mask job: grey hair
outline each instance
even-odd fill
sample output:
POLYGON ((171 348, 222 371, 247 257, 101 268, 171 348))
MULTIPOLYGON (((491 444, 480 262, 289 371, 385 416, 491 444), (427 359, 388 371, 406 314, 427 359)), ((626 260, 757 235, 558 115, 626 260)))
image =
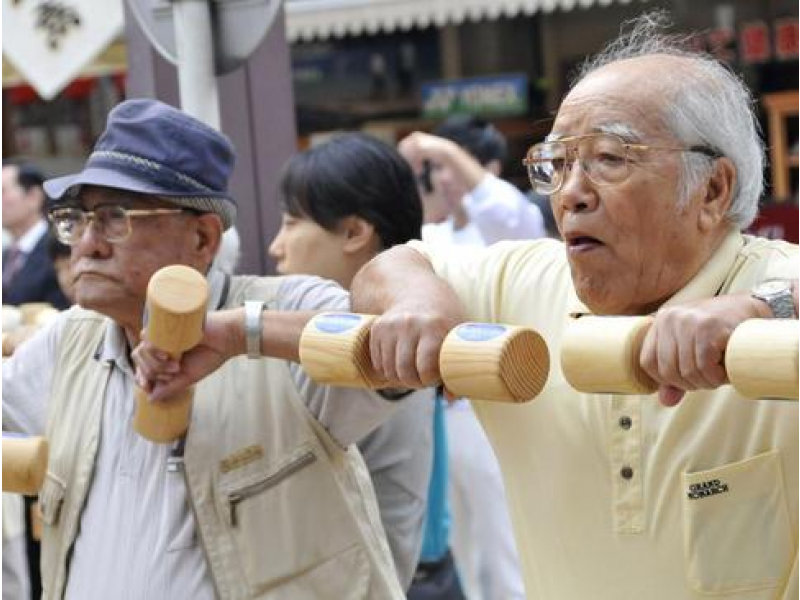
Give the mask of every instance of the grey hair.
MULTIPOLYGON (((754 100, 748 88, 741 79, 711 55, 689 49, 689 36, 669 35, 662 32, 672 24, 666 11, 651 11, 623 24, 620 36, 597 55, 583 63, 572 83, 571 88, 594 71, 613 62, 652 55, 669 55, 691 60, 691 68, 660 74, 672 84, 674 95, 665 103, 663 116, 666 125, 686 147, 700 145, 712 148, 731 160, 735 166, 736 177, 731 204, 726 215, 728 220, 743 230, 752 223, 758 211, 758 203, 763 190, 764 146, 760 136, 760 129, 754 110, 754 100)), ((712 172, 713 160, 701 154, 685 152, 683 156, 680 205, 685 205, 692 192, 712 172)))

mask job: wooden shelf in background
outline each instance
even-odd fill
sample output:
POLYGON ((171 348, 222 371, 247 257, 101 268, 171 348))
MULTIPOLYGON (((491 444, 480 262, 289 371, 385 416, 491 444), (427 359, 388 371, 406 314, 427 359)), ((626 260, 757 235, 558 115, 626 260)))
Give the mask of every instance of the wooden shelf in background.
POLYGON ((790 169, 798 167, 798 156, 789 154, 786 119, 798 115, 798 91, 786 91, 764 95, 762 99, 768 118, 770 164, 772 184, 772 195, 779 201, 786 201, 791 193, 790 179, 791 175, 790 169))

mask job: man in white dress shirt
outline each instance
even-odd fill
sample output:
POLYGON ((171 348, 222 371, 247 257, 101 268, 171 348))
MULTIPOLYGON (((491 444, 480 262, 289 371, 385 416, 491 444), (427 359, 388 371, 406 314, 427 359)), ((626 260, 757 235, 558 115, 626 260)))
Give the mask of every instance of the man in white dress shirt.
MULTIPOLYGON (((506 140, 493 125, 480 118, 471 116, 454 116, 443 122, 433 133, 414 132, 399 143, 399 150, 418 174, 425 213, 422 240, 438 246, 486 246, 501 240, 533 239, 545 236, 544 220, 539 208, 514 186, 499 177, 506 154, 506 140)), ((445 412, 450 466, 448 487, 453 520, 452 548, 458 570, 469 600, 524 599, 523 585, 499 467, 493 451, 467 400, 461 399, 450 404, 445 412)))

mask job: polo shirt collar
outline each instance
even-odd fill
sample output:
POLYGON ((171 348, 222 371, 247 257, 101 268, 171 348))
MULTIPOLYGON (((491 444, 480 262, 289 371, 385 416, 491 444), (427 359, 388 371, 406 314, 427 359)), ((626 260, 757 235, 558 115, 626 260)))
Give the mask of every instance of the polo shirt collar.
POLYGON ((667 306, 694 301, 715 296, 719 293, 730 273, 744 244, 744 239, 741 233, 734 228, 724 239, 712 256, 689 283, 670 298, 663 306, 667 306))
POLYGON ((592 314, 591 312, 579 298, 573 284, 569 288, 567 302, 568 313, 571 318, 579 318, 579 317, 592 314))

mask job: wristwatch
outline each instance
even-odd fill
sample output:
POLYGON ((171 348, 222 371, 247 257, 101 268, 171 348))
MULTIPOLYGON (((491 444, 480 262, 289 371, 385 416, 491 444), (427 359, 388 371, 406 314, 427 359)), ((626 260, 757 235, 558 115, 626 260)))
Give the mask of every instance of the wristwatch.
POLYGON ((756 285, 751 291, 752 296, 764 302, 769 306, 774 318, 789 319, 797 318, 793 296, 792 285, 789 281, 783 280, 768 280, 756 285))
POLYGON ((262 358, 261 347, 262 332, 261 315, 264 308, 264 301, 245 301, 244 305, 245 311, 245 336, 247 357, 253 359, 262 358))

